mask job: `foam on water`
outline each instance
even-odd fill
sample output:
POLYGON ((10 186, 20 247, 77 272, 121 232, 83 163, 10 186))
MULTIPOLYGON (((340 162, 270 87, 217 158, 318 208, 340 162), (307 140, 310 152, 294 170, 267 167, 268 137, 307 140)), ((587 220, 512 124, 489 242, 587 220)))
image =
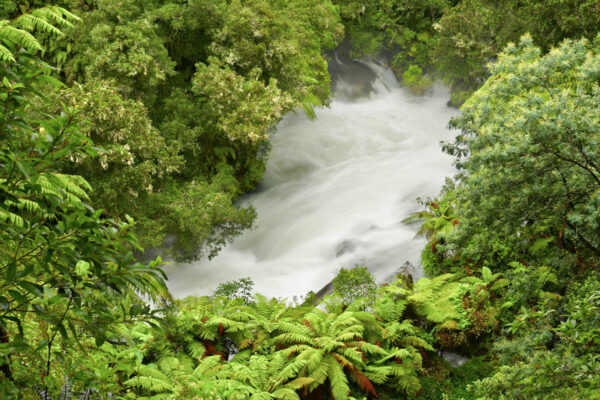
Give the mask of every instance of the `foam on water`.
POLYGON ((255 229, 245 232, 215 258, 192 263, 167 266, 168 286, 176 297, 210 294, 218 283, 248 276, 255 282, 256 291, 269 296, 288 297, 319 289, 333 278, 336 269, 364 262, 380 281, 389 276, 407 261, 417 265, 423 241, 414 239, 415 229, 402 224, 401 220, 419 208, 415 198, 437 194, 446 176, 453 175, 452 159, 441 152, 439 141, 452 139, 453 134, 445 128, 449 120, 457 111, 447 106, 448 92, 443 86, 436 86, 427 96, 416 96, 398 86, 390 70, 377 63, 362 61, 376 76, 368 96, 350 100, 353 87, 365 85, 337 78, 336 89, 338 96, 329 107, 317 110, 317 121, 311 121, 301 113, 288 115, 279 125, 272 139, 273 148, 260 190, 241 201, 253 205, 258 213, 255 229))

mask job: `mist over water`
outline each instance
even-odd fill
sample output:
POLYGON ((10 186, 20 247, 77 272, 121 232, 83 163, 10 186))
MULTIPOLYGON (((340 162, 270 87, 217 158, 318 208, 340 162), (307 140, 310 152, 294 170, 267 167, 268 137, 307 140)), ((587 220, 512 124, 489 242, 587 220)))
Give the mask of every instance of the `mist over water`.
POLYGON ((427 96, 416 96, 399 87, 391 70, 372 62, 337 59, 332 74, 336 96, 330 107, 317 110, 317 120, 311 121, 302 113, 288 115, 279 125, 272 139, 273 147, 264 179, 259 190, 243 199, 241 203, 254 205, 258 213, 255 229, 245 232, 214 259, 167 266, 168 286, 176 297, 209 294, 222 282, 249 276, 254 280, 256 291, 268 296, 289 297, 319 290, 333 278, 336 269, 360 263, 367 265, 378 280, 385 280, 407 261, 418 266, 423 240, 414 240, 415 228, 402 225, 401 220, 419 208, 415 198, 437 195, 445 177, 453 174, 452 159, 441 152, 440 140, 451 140, 454 134, 446 129, 447 123, 458 111, 445 105, 450 96, 444 87, 436 86, 427 96))

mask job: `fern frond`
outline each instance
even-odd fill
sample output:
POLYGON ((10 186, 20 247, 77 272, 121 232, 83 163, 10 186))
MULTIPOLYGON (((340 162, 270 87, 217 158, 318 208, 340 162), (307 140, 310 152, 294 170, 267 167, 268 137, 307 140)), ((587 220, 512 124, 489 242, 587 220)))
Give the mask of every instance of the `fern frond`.
POLYGON ((384 349, 377 345, 366 342, 356 342, 356 347, 360 349, 360 350, 369 354, 374 354, 387 355, 387 353, 384 349))
POLYGON ((80 18, 63 8, 56 6, 48 6, 43 8, 37 9, 32 11, 31 15, 46 21, 52 21, 56 25, 66 27, 71 27, 74 25, 68 20, 80 21, 80 18))
POLYGON ((412 396, 416 395, 419 391, 421 389, 421 385, 419 380, 416 376, 412 375, 402 375, 398 377, 397 383, 397 387, 402 391, 412 396))
POLYGON ((157 393, 162 393, 174 390, 173 389, 173 386, 167 382, 153 377, 145 376, 137 376, 124 382, 124 385, 127 386, 136 387, 148 392, 157 393))
POLYGON ((357 339, 362 337, 362 334, 364 329, 362 326, 358 325, 354 325, 347 328, 343 330, 343 331, 336 335, 335 340, 339 342, 351 341, 352 340, 357 339))
POLYGON ((367 393, 377 398, 379 397, 370 379, 360 371, 356 368, 352 368, 352 373, 355 380, 362 389, 367 393))
MULTIPOLYGON (((324 351, 307 346, 301 346, 302 351, 297 355, 296 359, 301 360, 306 360, 307 362, 305 367, 309 372, 314 370, 318 368, 321 363, 324 356, 324 351)), ((289 351, 284 351, 281 353, 285 355, 290 353, 289 351)))
POLYGON ((15 26, 32 31, 40 29, 39 30, 58 36, 62 36, 64 35, 60 30, 50 23, 43 17, 39 16, 39 12, 37 15, 31 14, 24 14, 15 19, 13 23, 15 26))
POLYGON ((16 61, 13 55, 12 51, 11 51, 1 43, 0 44, 0 61, 5 62, 14 62, 16 61))
POLYGON ((209 356, 203 359, 200 363, 194 370, 192 374, 195 376, 199 377, 203 375, 208 375, 216 370, 221 364, 221 356, 217 355, 212 355, 214 356, 209 356))
POLYGON ((330 367, 329 374, 329 378, 331 386, 331 391, 335 400, 347 400, 349 395, 350 391, 347 378, 341 366, 331 357, 329 363, 330 367))
POLYGON ((6 25, 0 28, 0 40, 8 41, 17 45, 25 48, 29 50, 42 50, 43 48, 33 35, 25 30, 10 25, 6 25))
POLYGON ((280 352, 288 357, 289 357, 295 354, 300 354, 297 356, 303 359, 314 349, 304 344, 297 344, 299 345, 294 345, 287 348, 283 350, 280 352))
POLYGON ((364 371, 364 375, 372 382, 376 384, 384 384, 392 373, 392 368, 386 365, 384 366, 380 366, 368 365, 364 371))
POLYGON ((288 321, 280 321, 275 324, 274 329, 286 333, 308 336, 310 333, 306 326, 302 326, 288 321))
POLYGON ((434 349, 428 342, 421 338, 414 336, 407 336, 403 338, 402 337, 401 343, 405 345, 422 348, 429 351, 434 351, 434 349))
POLYGON ((293 390, 298 390, 308 386, 316 381, 312 378, 306 377, 300 377, 291 381, 284 385, 284 386, 293 390))
POLYGON ((310 343, 310 338, 304 335, 293 333, 285 333, 280 335, 279 335, 274 338, 275 343, 284 345, 299 344, 306 343, 310 343))
POLYGON ((19 216, 9 211, 0 209, 0 221, 7 221, 18 228, 23 228, 24 226, 24 219, 19 216))
MULTIPOLYGON (((328 376, 330 368, 330 363, 325 360, 321 360, 312 371, 309 366, 309 377, 314 379, 314 383, 319 384, 324 383, 328 376)), ((309 359, 309 364, 314 364, 314 360, 309 359)), ((335 364, 335 359, 334 362, 335 364)))
POLYGON ((171 380, 175 371, 179 369, 180 365, 180 362, 178 358, 172 356, 170 357, 165 357, 158 360, 158 365, 161 371, 171 380))
POLYGON ((382 364, 386 362, 391 359, 395 358, 402 359, 406 359, 411 358, 411 354, 407 349, 401 348, 394 348, 389 351, 385 357, 376 362, 376 364, 382 364))
POLYGON ((334 357, 341 366, 347 368, 352 368, 355 366, 351 362, 341 355, 339 354, 334 354, 336 353, 330 355, 333 357, 334 357))
POLYGON ((411 292, 411 291, 403 287, 402 286, 402 282, 398 280, 398 281, 395 282, 387 286, 384 286, 383 289, 385 292, 397 295, 403 297, 408 296, 411 292))
POLYGON ((300 398, 294 389, 286 387, 281 387, 272 392, 272 397, 273 397, 277 399, 286 400, 300 400, 300 398))
POLYGON ((50 179, 51 182, 56 179, 57 179, 61 186, 59 186, 68 193, 72 194, 78 198, 86 200, 89 200, 89 198, 86 191, 91 191, 92 188, 86 180, 80 176, 75 175, 59 174, 56 173, 52 174, 47 174, 53 176, 50 179))
POLYGON ((269 362, 269 369, 273 375, 278 377, 278 379, 285 380, 289 379, 295 375, 306 363, 306 361, 297 359, 293 360, 290 362, 287 357, 280 352, 276 352, 271 358, 269 362))
POLYGON ((400 323, 396 321, 390 323, 386 325, 382 333, 382 338, 384 339, 393 338, 400 334, 411 334, 415 332, 415 328, 413 325, 411 320, 404 320, 400 323))
POLYGON ((200 343, 195 341, 194 341, 187 344, 186 347, 189 355, 197 359, 201 358, 205 353, 206 351, 206 347, 200 343))

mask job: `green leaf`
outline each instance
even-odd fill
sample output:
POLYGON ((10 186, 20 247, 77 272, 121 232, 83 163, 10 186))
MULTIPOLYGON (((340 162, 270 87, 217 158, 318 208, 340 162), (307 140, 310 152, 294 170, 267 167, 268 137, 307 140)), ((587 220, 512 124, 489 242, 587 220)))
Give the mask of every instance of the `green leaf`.
POLYGON ((42 286, 33 283, 28 281, 21 281, 17 284, 20 286, 24 289, 38 297, 43 297, 43 290, 42 286))
POLYGON ((482 278, 483 280, 486 284, 489 283, 492 277, 492 273, 490 269, 486 267, 483 267, 482 270, 482 278))
POLYGON ((94 338, 96 346, 96 347, 100 347, 105 342, 106 338, 106 336, 103 330, 99 329, 96 329, 94 332, 94 338))
POLYGON ((90 274, 89 270, 90 266, 89 262, 83 260, 79 260, 76 265, 75 268, 76 274, 79 276, 86 276, 90 274))
POLYGON ((42 75, 37 78, 54 86, 59 87, 65 87, 66 85, 61 81, 53 77, 45 75, 42 75))
POLYGON ((27 302, 25 301, 28 299, 19 292, 15 290, 8 290, 8 291, 12 298, 21 303, 27 302))
POLYGON ((6 279, 9 284, 13 283, 16 277, 17 268, 17 264, 14 262, 10 262, 7 268, 6 275, 6 279))
POLYGON ((551 242, 553 242, 554 238, 553 236, 546 238, 540 238, 535 241, 533 245, 530 246, 529 251, 533 254, 535 254, 541 251, 546 249, 551 242))

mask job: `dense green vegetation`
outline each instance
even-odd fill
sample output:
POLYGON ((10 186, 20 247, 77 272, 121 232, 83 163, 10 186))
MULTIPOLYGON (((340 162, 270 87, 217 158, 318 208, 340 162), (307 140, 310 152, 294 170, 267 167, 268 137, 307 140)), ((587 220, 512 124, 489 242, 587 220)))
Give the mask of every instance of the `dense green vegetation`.
POLYGON ((484 83, 489 75, 487 65, 510 42, 516 42, 524 33, 530 33, 538 46, 545 50, 557 45, 566 38, 593 38, 597 35, 600 16, 598 1, 586 0, 509 0, 503 1, 473 0, 334 0, 340 7, 340 14, 357 55, 385 56, 397 73, 409 85, 420 91, 427 82, 427 77, 422 76, 423 71, 434 77, 441 77, 452 89, 452 104, 460 105, 477 89, 484 83))
POLYGON ((597 1, 355 0, 184 0, 12 1, 0 4, 0 399, 132 398, 175 399, 600 399, 600 250, 599 234, 600 153, 600 66, 599 7, 597 1), (401 274, 396 282, 378 287, 365 266, 339 270, 330 297, 289 302, 255 295, 249 278, 222 283, 212 296, 173 301, 166 288, 160 258, 144 264, 134 260, 144 247, 166 244, 174 256, 187 259, 214 255, 228 240, 253 223, 254 210, 233 205, 238 196, 253 189, 261 179, 269 149, 269 135, 284 114, 327 104, 330 95, 326 53, 347 37, 355 55, 386 58, 404 84, 421 93, 438 77, 452 87, 452 103, 463 103, 462 114, 451 122, 458 136, 443 149, 456 157, 459 173, 447 181, 438 199, 423 200, 424 209, 406 218, 428 240, 421 257, 428 277, 415 281, 401 274), (438 352, 449 351, 471 357, 462 367, 451 367, 438 352))
MULTIPOLYGON (((249 2, 231 1, 103 1, 94 5, 84 1, 54 2, 79 13, 85 21, 63 29, 65 37, 47 42, 45 57, 51 64, 61 68, 57 75, 68 86, 54 93, 42 104, 48 112, 56 112, 62 103, 79 111, 84 117, 80 125, 82 132, 105 150, 99 157, 80 159, 64 165, 64 171, 80 173, 96 189, 92 204, 114 218, 130 215, 137 221, 134 228, 143 246, 159 246, 170 233, 176 257, 187 259, 214 255, 227 240, 252 225, 254 210, 236 208, 232 203, 241 194, 253 189, 262 176, 269 147, 268 137, 273 127, 284 114, 301 106, 311 111, 313 105, 326 103, 329 95, 329 78, 322 50, 333 48, 342 36, 342 27, 331 3, 315 0, 284 2, 261 0, 249 2)), ((28 10, 28 5, 9 2, 5 10, 15 15, 28 10)), ((29 6, 44 5, 50 2, 40 1, 29 6)))

